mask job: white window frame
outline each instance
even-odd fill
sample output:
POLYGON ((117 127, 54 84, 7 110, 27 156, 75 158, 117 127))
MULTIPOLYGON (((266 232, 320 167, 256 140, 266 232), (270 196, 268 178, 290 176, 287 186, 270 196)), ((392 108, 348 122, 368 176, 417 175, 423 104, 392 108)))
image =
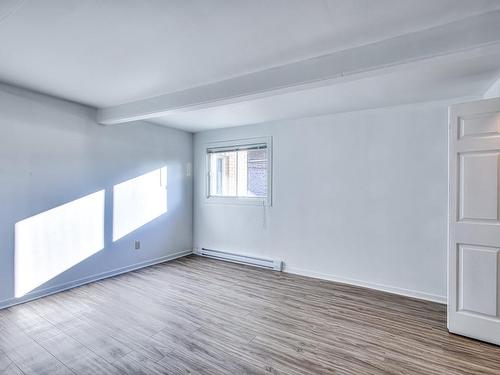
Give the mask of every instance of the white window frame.
POLYGON ((221 141, 206 143, 204 147, 205 159, 205 199, 206 203, 248 205, 271 206, 272 202, 272 177, 273 173, 272 142, 272 137, 269 136, 263 137, 252 138, 221 141), (209 151, 210 149, 221 148, 243 147, 255 144, 266 144, 268 164, 267 169, 267 192, 266 197, 236 197, 210 196, 210 170, 209 151))

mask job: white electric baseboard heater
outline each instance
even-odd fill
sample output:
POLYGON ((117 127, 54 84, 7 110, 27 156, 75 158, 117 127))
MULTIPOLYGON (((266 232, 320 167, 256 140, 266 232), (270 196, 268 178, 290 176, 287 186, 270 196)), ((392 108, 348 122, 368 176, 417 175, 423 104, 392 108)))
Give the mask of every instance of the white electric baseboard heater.
POLYGON ((195 254, 211 258, 243 264, 280 271, 284 270, 283 269, 283 261, 262 258, 241 254, 232 253, 223 251, 202 248, 195 250, 195 254))

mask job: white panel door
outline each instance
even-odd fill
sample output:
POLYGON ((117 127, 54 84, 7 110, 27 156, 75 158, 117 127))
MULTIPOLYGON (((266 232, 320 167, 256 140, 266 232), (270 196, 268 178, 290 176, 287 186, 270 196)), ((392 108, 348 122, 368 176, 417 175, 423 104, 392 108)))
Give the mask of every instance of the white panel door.
POLYGON ((491 99, 455 105, 450 108, 449 151, 449 235, 448 262, 448 331, 500 345, 500 218, 499 214, 500 148, 500 99, 491 99))

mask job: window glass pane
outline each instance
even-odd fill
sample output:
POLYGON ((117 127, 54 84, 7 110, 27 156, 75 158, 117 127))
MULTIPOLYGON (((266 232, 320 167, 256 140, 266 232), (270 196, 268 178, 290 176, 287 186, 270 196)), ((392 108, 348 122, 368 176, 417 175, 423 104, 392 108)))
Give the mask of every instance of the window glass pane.
POLYGON ((237 152, 221 152, 219 153, 213 153, 209 154, 210 158, 210 196, 236 196, 236 172, 237 166, 236 164, 237 152))
POLYGON ((222 158, 217 158, 216 160, 217 164, 216 171, 216 176, 217 180, 216 187, 216 193, 217 195, 221 195, 222 193, 222 174, 223 162, 222 158))
POLYGON ((251 150, 247 151, 247 196, 266 197, 267 191, 267 149, 262 149, 260 150, 251 150))
POLYGON ((267 152, 267 148, 260 147, 250 149, 209 152, 209 196, 242 197, 254 197, 265 198, 267 194, 267 171, 268 167, 267 152))

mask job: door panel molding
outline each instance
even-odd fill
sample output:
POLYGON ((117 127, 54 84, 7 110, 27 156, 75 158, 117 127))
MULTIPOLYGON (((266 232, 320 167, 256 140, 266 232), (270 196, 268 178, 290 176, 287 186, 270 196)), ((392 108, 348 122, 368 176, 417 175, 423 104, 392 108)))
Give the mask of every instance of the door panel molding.
POLYGON ((448 270, 448 328, 451 332, 500 345, 500 182, 500 98, 453 105, 449 111, 449 159, 448 270))

